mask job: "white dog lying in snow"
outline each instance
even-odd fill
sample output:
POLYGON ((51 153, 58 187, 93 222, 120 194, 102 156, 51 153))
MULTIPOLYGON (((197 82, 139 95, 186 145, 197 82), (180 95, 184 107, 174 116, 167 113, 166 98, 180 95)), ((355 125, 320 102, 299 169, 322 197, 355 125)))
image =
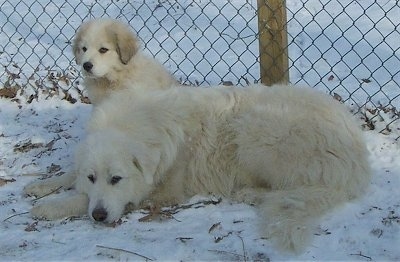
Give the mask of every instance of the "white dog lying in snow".
POLYGON ((256 85, 245 88, 229 87, 195 88, 173 88, 169 90, 147 92, 133 103, 129 92, 115 93, 95 109, 89 124, 87 137, 81 144, 76 154, 76 174, 33 183, 24 190, 29 194, 43 194, 63 183, 75 184, 76 195, 36 205, 32 211, 34 216, 52 219, 88 213, 96 221, 111 222, 119 219, 123 214, 125 206, 129 203, 139 206, 142 201, 150 200, 157 205, 169 205, 181 202, 196 194, 215 194, 258 205, 264 234, 272 239, 283 249, 300 251, 309 243, 314 220, 337 205, 359 195, 368 186, 371 175, 367 158, 367 151, 359 128, 345 107, 326 95, 307 88, 294 88, 286 86, 267 87, 256 85))

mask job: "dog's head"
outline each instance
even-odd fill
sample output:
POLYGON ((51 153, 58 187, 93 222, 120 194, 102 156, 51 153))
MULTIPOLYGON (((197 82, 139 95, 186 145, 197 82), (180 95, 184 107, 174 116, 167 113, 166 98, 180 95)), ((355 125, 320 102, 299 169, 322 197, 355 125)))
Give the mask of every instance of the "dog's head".
POLYGON ((153 178, 159 162, 160 157, 158 151, 151 150, 143 144, 129 141, 125 136, 115 131, 110 131, 104 130, 89 135, 85 141, 79 147, 76 154, 76 166, 77 172, 76 189, 81 193, 87 194, 89 199, 88 213, 91 218, 97 221, 102 222, 111 223, 121 218, 127 205, 132 203, 136 206, 146 199, 154 187, 153 178))
POLYGON ((126 25, 116 20, 108 19, 96 19, 84 23, 81 25, 76 34, 73 45, 73 51, 77 64, 81 66, 83 74, 87 77, 100 78, 104 77, 107 78, 111 77, 116 74, 112 73, 119 70, 131 60, 138 50, 139 46, 137 38, 126 25))

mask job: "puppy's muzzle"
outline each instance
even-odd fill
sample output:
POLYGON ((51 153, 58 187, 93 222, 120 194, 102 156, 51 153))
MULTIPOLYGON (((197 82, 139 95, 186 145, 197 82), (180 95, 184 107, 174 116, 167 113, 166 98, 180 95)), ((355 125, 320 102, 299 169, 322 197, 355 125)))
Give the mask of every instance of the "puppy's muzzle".
POLYGON ((90 62, 85 62, 83 65, 84 70, 88 72, 92 72, 91 71, 93 67, 93 64, 90 62))
POLYGON ((102 222, 106 220, 108 215, 107 211, 102 207, 96 207, 92 212, 92 216, 94 219, 95 220, 99 222, 102 222))

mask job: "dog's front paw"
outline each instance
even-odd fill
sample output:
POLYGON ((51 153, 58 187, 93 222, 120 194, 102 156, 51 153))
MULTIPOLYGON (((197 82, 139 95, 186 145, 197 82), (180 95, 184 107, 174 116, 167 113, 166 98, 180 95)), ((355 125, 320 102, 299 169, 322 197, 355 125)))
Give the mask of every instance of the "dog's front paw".
POLYGON ((35 206, 31 209, 31 215, 35 218, 50 220, 54 220, 63 218, 68 216, 61 206, 50 202, 46 202, 46 203, 39 204, 35 206))
POLYGON ((54 188, 53 184, 49 183, 45 180, 41 180, 39 181, 35 181, 25 186, 23 190, 25 195, 40 197, 51 193, 55 191, 58 188, 54 188))
POLYGON ((31 215, 36 218, 51 220, 54 220, 69 217, 76 216, 78 217, 86 214, 88 207, 88 197, 84 194, 79 194, 75 192, 71 195, 62 194, 57 198, 41 203, 37 203, 31 210, 31 215))

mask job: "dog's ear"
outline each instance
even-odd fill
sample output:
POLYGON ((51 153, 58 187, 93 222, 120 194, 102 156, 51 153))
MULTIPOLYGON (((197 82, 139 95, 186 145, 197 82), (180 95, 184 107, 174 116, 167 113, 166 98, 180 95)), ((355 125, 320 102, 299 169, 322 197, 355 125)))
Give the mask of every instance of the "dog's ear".
POLYGON ((114 35, 115 43, 117 52, 121 61, 123 64, 127 64, 130 60, 137 52, 139 48, 138 43, 138 41, 136 37, 125 25, 119 24, 114 24, 115 27, 109 29, 114 33, 114 35))
POLYGON ((75 35, 75 37, 73 41, 72 48, 76 63, 79 64, 81 63, 81 56, 80 43, 82 40, 82 38, 86 31, 89 26, 90 22, 85 22, 87 23, 84 23, 80 26, 75 35))
POLYGON ((158 166, 160 161, 160 155, 159 151, 155 150, 149 151, 146 150, 148 154, 143 154, 143 151, 132 158, 132 162, 134 165, 139 171, 143 176, 146 183, 146 184, 150 185, 154 183, 154 176, 157 171, 158 166))

